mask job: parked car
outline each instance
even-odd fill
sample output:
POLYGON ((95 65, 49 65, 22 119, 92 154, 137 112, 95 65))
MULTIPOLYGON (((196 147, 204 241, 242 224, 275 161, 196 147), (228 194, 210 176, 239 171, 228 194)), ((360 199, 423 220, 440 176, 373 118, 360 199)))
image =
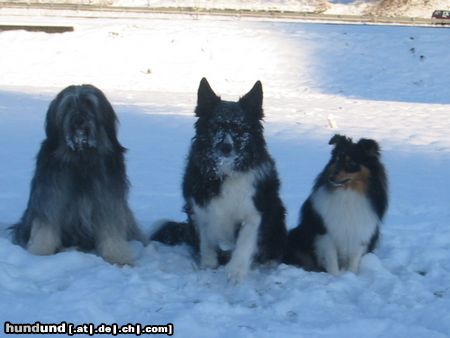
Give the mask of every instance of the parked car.
POLYGON ((439 19, 446 19, 450 20, 450 10, 435 10, 432 15, 432 18, 439 19))

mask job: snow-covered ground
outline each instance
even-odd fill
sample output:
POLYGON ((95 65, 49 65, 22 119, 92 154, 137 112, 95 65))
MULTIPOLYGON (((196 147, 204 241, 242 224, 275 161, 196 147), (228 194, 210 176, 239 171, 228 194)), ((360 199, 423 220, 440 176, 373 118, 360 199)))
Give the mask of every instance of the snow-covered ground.
MULTIPOLYGON (((35 18, 34 22, 73 24, 76 32, 53 35, 13 31, 0 33, 0 264, 0 322, 42 322, 175 324, 175 337, 448 337, 450 332, 450 82, 448 67, 450 63, 450 35, 448 29, 375 26, 348 26, 210 18, 171 18, 155 16, 151 19, 117 19, 35 18), (328 138, 338 132, 354 137, 374 138, 381 144, 390 182, 390 206, 382 231, 382 241, 375 255, 366 255, 359 275, 349 273, 336 277, 321 273, 308 273, 290 266, 255 268, 241 285, 228 285, 223 269, 199 270, 186 247, 167 247, 153 242, 147 248, 132 242, 136 258, 136 266, 120 268, 111 265, 94 255, 71 250, 47 257, 33 256, 22 248, 11 244, 5 228, 19 219, 26 205, 36 152, 43 137, 43 124, 47 106, 56 93, 69 84, 91 83, 103 89, 115 107, 121 123, 119 135, 122 144, 129 149, 127 156, 129 178, 132 184, 130 203, 143 229, 150 232, 152 222, 163 217, 183 220, 180 186, 185 158, 191 137, 197 85, 203 75, 224 99, 235 99, 249 90, 256 80, 262 80, 265 93, 265 131, 270 150, 276 160, 283 186, 282 196, 288 211, 288 226, 295 227, 300 206, 309 193, 313 180, 329 158, 328 138)), ((19 19, 0 16, 1 22, 14 22, 19 19)))

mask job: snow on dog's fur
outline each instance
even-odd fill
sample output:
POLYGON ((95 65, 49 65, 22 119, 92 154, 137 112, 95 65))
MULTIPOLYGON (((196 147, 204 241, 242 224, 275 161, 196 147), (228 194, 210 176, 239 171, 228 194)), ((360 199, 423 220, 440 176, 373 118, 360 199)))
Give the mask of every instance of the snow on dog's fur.
POLYGON ((289 232, 288 239, 288 251, 286 257, 287 263, 301 266, 308 270, 325 271, 337 276, 341 271, 347 270, 357 273, 362 255, 374 250, 379 238, 379 226, 383 218, 388 204, 387 193, 387 180, 384 167, 380 161, 380 153, 378 144, 374 140, 362 139, 355 143, 349 138, 340 135, 336 135, 328 142, 335 145, 331 159, 317 179, 311 194, 302 206, 300 224, 289 232))
POLYGON ((279 197, 279 181, 274 161, 267 152, 262 123, 263 114, 262 105, 263 95, 261 82, 257 81, 252 89, 237 102, 222 101, 213 91, 205 78, 201 80, 198 92, 198 100, 195 112, 198 119, 195 125, 196 133, 191 146, 183 182, 183 193, 188 223, 165 222, 151 238, 171 245, 186 242, 199 252, 201 266, 207 268, 215 268, 221 263, 226 263, 226 271, 230 280, 239 281, 245 277, 253 261, 261 263, 282 258, 286 238, 285 217, 285 210, 279 197))

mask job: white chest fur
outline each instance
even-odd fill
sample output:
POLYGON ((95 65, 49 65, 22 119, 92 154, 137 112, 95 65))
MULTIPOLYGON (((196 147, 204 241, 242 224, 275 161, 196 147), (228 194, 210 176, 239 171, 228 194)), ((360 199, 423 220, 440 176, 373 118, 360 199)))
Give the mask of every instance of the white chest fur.
POLYGON ((255 183, 259 176, 259 172, 254 170, 243 173, 238 173, 226 178, 222 185, 220 194, 209 201, 205 206, 201 207, 193 203, 193 217, 194 221, 198 227, 202 227, 207 239, 211 244, 219 247, 223 250, 232 250, 235 244, 236 234, 239 226, 244 222, 254 221, 255 217, 259 217, 259 213, 255 207, 253 200, 255 192, 255 183))
POLYGON ((349 189, 340 189, 330 192, 324 188, 320 188, 312 197, 312 202, 315 210, 319 213, 323 220, 325 226, 340 259, 347 262, 355 255, 366 249, 369 242, 376 229, 379 219, 373 210, 367 197, 359 193, 349 189))

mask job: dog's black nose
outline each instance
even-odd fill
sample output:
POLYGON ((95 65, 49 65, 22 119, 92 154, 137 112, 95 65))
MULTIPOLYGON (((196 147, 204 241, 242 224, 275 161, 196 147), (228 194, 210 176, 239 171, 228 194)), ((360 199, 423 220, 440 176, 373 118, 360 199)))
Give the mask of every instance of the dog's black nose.
POLYGON ((220 144, 219 145, 219 149, 222 154, 226 156, 229 156, 231 153, 233 149, 232 144, 224 142, 220 144))

